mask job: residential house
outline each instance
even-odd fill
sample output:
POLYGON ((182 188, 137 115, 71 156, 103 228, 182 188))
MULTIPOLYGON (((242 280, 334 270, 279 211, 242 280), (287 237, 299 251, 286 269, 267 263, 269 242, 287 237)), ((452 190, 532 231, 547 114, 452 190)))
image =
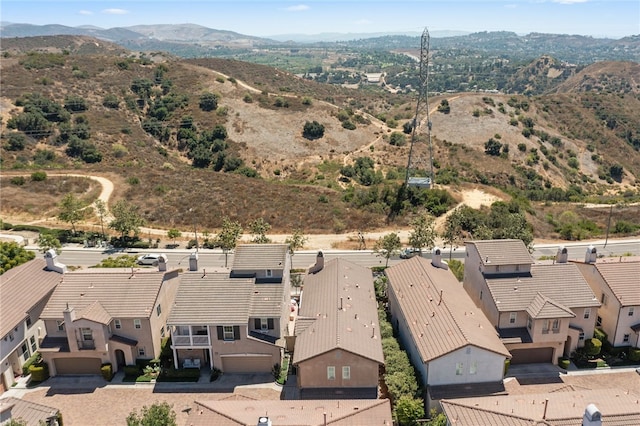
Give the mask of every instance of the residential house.
POLYGON ((27 426, 59 426, 60 414, 58 409, 14 397, 0 398, 0 425, 10 424, 12 422, 19 422, 23 423, 27 426))
POLYGON ((212 425, 221 426, 286 426, 290 425, 311 426, 389 426, 393 425, 389 399, 355 400, 317 400, 295 401, 273 400, 244 400, 196 401, 194 410, 190 410, 187 422, 190 426, 208 426, 212 425))
POLYGON ((546 393, 443 400, 441 404, 448 419, 448 425, 465 426, 492 425, 527 426, 535 425, 556 426, 589 426, 616 425, 623 426, 640 424, 640 406, 638 402, 639 394, 620 389, 600 389, 594 390, 564 386, 555 391, 546 393))
POLYGON ((567 250, 561 247, 553 264, 535 264, 522 240, 507 239, 466 242, 464 288, 476 305, 480 307, 491 323, 498 331, 503 342, 512 355, 511 364, 540 362, 557 364, 558 357, 570 355, 576 348, 584 346, 584 340, 593 337, 597 311, 600 303, 575 264, 567 263, 567 250))
POLYGON ((44 307, 56 286, 63 277, 64 268, 54 262, 55 252, 46 259, 35 259, 11 269, 0 276, 0 374, 0 395, 14 383, 14 377, 22 375, 22 367, 32 354, 39 349, 40 341, 45 336, 44 323, 39 319, 44 307), (48 261, 52 269, 46 267, 48 261))
POLYGON ((419 373, 423 386, 428 390, 428 407, 434 407, 435 401, 444 397, 498 393, 505 392, 502 382, 506 360, 511 356, 500 340, 496 331, 481 310, 477 308, 442 259, 442 251, 438 248, 434 248, 431 260, 418 256, 409 259, 386 269, 388 302, 392 323, 412 363, 419 373))
POLYGON ((291 262, 287 244, 248 244, 237 247, 231 271, 197 271, 197 267, 181 276, 180 283, 168 322, 171 331, 173 356, 176 367, 205 366, 232 373, 270 372, 275 364, 281 364, 284 348, 284 337, 288 328, 290 297, 290 287, 289 274, 291 262))
POLYGON ((159 270, 135 269, 89 269, 70 272, 64 275, 64 279, 59 283, 40 316, 44 321, 47 335, 41 345, 40 352, 47 363, 51 375, 84 374, 99 374, 102 363, 111 363, 115 372, 123 366, 134 364, 136 359, 151 359, 159 356, 162 338, 169 335, 166 329, 166 320, 178 286, 178 271, 166 271, 166 262, 160 262, 159 270))
POLYGON ((588 252, 584 263, 574 262, 603 306, 597 310, 596 326, 606 332, 608 341, 614 346, 625 346, 640 347, 640 258, 602 258, 596 260, 596 256, 589 256, 588 252))
POLYGON ((297 376, 297 384, 302 399, 351 398, 373 399, 377 397, 379 367, 384 364, 380 335, 376 300, 371 270, 343 259, 339 258, 323 263, 322 269, 306 277, 295 326, 295 339, 293 361, 297 376))

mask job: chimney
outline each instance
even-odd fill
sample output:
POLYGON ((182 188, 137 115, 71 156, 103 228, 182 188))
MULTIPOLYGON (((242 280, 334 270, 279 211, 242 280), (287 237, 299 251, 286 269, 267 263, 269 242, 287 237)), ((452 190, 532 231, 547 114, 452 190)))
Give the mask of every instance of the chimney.
POLYGON ((310 267, 308 271, 308 274, 314 274, 322 270, 324 266, 324 258, 323 253, 322 251, 318 251, 315 264, 310 267))
POLYGON ((76 319, 75 308, 70 308, 68 303, 67 302, 65 310, 63 312, 64 321, 67 326, 71 326, 69 325, 76 319))
POLYGON ((556 256, 556 260, 555 258, 556 263, 567 263, 568 259, 568 251, 566 247, 562 246, 560 246, 557 251, 556 256))
POLYGON ((189 257, 189 271, 197 271, 198 269, 198 257, 199 257, 197 252, 193 252, 189 257))
POLYGON ((601 413, 598 409, 594 404, 589 404, 586 408, 584 413, 582 422, 582 426, 602 426, 602 422, 601 413))
POLYGON ((592 245, 590 245, 587 249, 585 256, 585 263, 596 263, 597 257, 597 249, 592 245))
POLYGON ((448 266, 446 262, 442 260, 442 250, 438 247, 437 246, 433 248, 432 253, 432 265, 435 267, 447 270, 448 266))
POLYGON ((60 263, 55 260, 58 255, 54 249, 49 249, 44 255, 46 263, 46 268, 51 271, 57 272, 63 274, 67 272, 66 265, 60 263))
POLYGON ((158 258, 158 270, 161 272, 166 272, 167 270, 167 265, 168 259, 166 255, 165 254, 161 254, 158 258))

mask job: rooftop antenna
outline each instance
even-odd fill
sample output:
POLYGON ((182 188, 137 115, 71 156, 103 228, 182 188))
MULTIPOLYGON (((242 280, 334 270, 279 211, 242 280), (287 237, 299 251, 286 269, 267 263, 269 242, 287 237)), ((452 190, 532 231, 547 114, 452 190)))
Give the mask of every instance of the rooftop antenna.
POLYGON ((428 99, 429 67, 429 52, 430 36, 427 28, 425 28, 421 37, 421 45, 419 63, 419 78, 418 97, 416 105, 415 115, 413 120, 410 146, 407 166, 406 170, 405 183, 408 186, 413 186, 421 188, 430 188, 433 184, 434 177, 433 172, 433 156, 431 136, 432 123, 430 119, 429 103, 428 99), (423 118, 426 118, 429 150, 429 177, 413 176, 416 168, 417 159, 414 159, 414 146, 418 139, 419 133, 423 118))

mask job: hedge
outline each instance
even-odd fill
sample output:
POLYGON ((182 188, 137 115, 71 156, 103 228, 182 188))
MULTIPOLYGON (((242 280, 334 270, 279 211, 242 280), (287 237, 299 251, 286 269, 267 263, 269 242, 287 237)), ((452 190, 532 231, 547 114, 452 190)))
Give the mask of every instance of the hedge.
POLYGON ((141 374, 141 369, 136 365, 125 365, 124 370, 125 376, 130 377, 136 377, 141 374))
POLYGON ((602 346, 602 342, 598 339, 596 338, 592 338, 590 339, 586 339, 584 348, 587 355, 594 356, 600 354, 602 346))
POLYGON ((49 378, 49 374, 48 367, 44 364, 40 366, 36 366, 32 365, 29 367, 29 371, 31 375, 31 380, 35 382, 42 382, 49 378))
POLYGON ((29 367, 34 364, 39 364, 37 363, 41 361, 40 358, 40 354, 36 351, 25 363, 22 367, 22 370, 23 376, 28 376, 26 375, 30 374, 29 367))
POLYGON ((629 360, 635 362, 640 362, 640 348, 631 348, 629 351, 629 360))
POLYGON ((570 360, 568 359, 561 358, 559 361, 559 366, 564 369, 567 370, 570 365, 570 360))
POLYGON ((163 369, 159 376, 157 380, 159 382, 197 382, 200 377, 200 370, 196 368, 178 369, 171 368, 167 369, 163 369))
POLYGON ((594 328, 594 333, 593 337, 601 341, 602 342, 604 342, 608 340, 607 335, 603 330, 596 328, 595 330, 594 328))

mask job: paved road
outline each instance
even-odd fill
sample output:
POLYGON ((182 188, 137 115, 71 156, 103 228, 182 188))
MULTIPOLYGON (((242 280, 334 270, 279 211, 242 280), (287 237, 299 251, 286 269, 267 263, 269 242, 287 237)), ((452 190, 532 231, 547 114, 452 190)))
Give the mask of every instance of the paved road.
MULTIPOLYGON (((561 243, 536 245, 533 254, 534 259, 554 256, 562 244, 568 249, 569 259, 583 260, 588 247, 595 247, 599 255, 608 256, 640 255, 640 240, 615 240, 608 242, 605 248, 605 241, 584 242, 563 244, 561 243)), ((138 255, 149 252, 158 252, 158 250, 141 250, 107 251, 101 249, 70 247, 64 247, 58 260, 70 266, 93 266, 110 256, 114 257, 120 254, 138 255)), ((339 257, 345 258, 352 262, 367 267, 384 266, 386 260, 369 250, 356 251, 352 250, 322 250, 326 261, 339 257)), ((200 249, 199 254, 199 268, 219 268, 225 266, 225 256, 221 250, 200 249)), ((166 254, 169 259, 169 267, 188 268, 188 258, 192 250, 177 249, 179 250, 159 250, 166 254)), ((293 269, 306 268, 315 262, 317 251, 313 250, 295 252, 293 259, 293 269)), ((451 253, 452 258, 464 261, 465 253, 464 248, 457 248, 451 253)), ((397 255, 388 260, 390 266, 402 261, 397 255)), ((233 253, 229 253, 226 264, 230 266, 233 262, 233 253)), ((449 259, 449 252, 446 248, 443 253, 443 259, 449 259)), ((430 258, 430 253, 426 253, 422 255, 430 258)))

